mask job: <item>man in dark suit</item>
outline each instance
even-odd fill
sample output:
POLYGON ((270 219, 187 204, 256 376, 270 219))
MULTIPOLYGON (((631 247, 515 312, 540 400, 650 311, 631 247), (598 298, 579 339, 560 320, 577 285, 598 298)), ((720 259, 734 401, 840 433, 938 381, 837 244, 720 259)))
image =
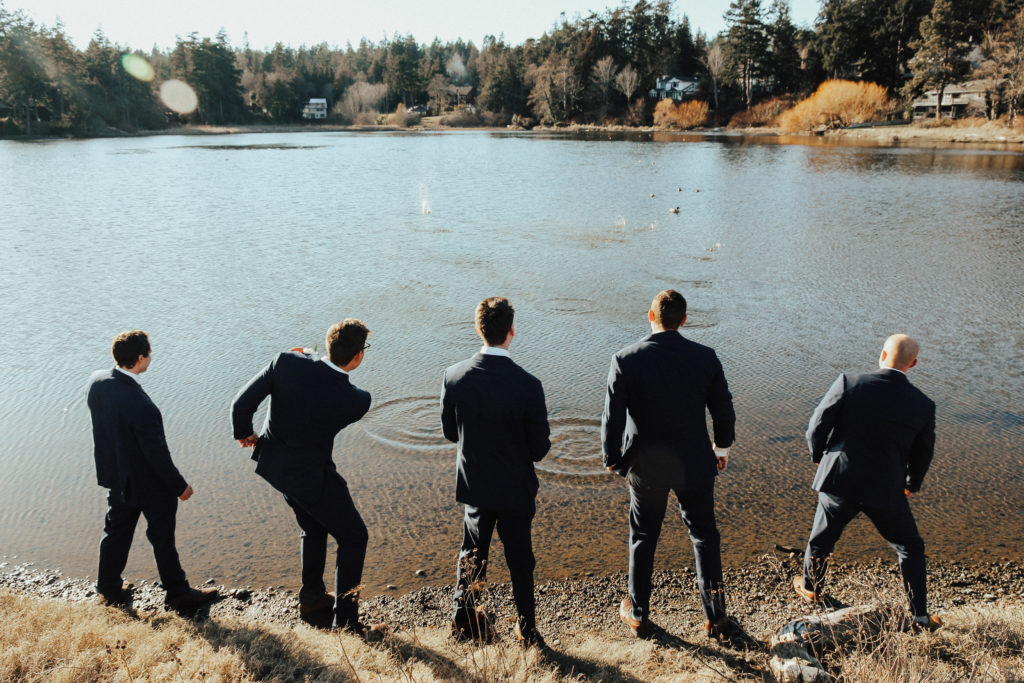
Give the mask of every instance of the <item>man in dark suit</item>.
POLYGON ((860 512, 864 512, 896 552, 916 626, 931 629, 941 626, 942 620, 927 613, 925 548, 909 505, 911 494, 919 490, 933 457, 935 434, 935 403, 909 382, 905 373, 917 364, 918 344, 907 335, 899 334, 888 337, 878 360, 879 371, 858 375, 840 374, 812 414, 806 436, 813 461, 819 465, 812 487, 819 492, 817 508, 805 555, 803 576, 794 577, 794 589, 808 602, 818 601, 822 596, 829 558, 845 526, 860 512))
POLYGON ((603 457, 606 468, 627 478, 630 491, 630 552, 628 597, 620 603, 620 616, 639 638, 650 635, 649 605, 655 552, 670 491, 674 491, 694 548, 699 591, 707 619, 705 633, 729 646, 747 647, 750 639, 726 612, 718 531, 714 511, 714 484, 717 473, 727 468, 729 447, 734 439, 734 410, 722 366, 714 350, 684 338, 677 330, 686 322, 686 299, 675 290, 665 290, 656 296, 647 315, 652 334, 618 352, 611 361, 602 426, 603 457), (714 443, 709 439, 706 423, 706 409, 713 419, 714 443))
POLYGON ((113 339, 111 352, 116 363, 114 369, 97 371, 91 376, 87 402, 91 414, 98 485, 108 489, 108 506, 100 548, 97 591, 107 604, 124 604, 130 600, 130 587, 121 578, 140 514, 147 519, 147 536, 153 548, 161 583, 165 591, 165 604, 170 608, 184 610, 195 608, 216 598, 216 589, 198 590, 190 587, 180 563, 175 543, 177 500, 186 501, 193 495, 193 488, 185 481, 172 461, 166 441, 160 412, 141 386, 138 376, 147 371, 152 359, 150 342, 145 332, 136 330, 119 334, 113 339))
POLYGON ((522 644, 543 643, 536 631, 533 571, 535 567, 531 533, 538 483, 533 464, 543 458, 550 448, 546 405, 541 382, 512 361, 508 349, 515 334, 513 306, 504 297, 490 297, 476 307, 475 324, 477 334, 485 341, 482 349, 471 358, 449 367, 444 373, 441 397, 443 433, 448 440, 458 443, 456 500, 464 505, 464 536, 458 561, 453 628, 456 637, 487 637, 486 618, 478 607, 478 583, 485 579, 491 538, 495 527, 503 544, 518 615, 514 633, 522 644))
POLYGON ((372 639, 381 635, 382 626, 364 626, 358 620, 358 595, 368 539, 367 529, 354 504, 345 480, 337 471, 331 455, 335 436, 345 427, 361 419, 370 407, 370 394, 352 384, 348 375, 363 362, 369 330, 360 320, 347 319, 330 327, 325 338, 328 355, 318 359, 297 350, 279 354, 263 371, 251 379, 235 398, 231 408, 234 436, 242 447, 252 447, 257 473, 283 494, 294 513, 301 532, 302 586, 299 595, 300 617, 317 624, 333 612, 332 627, 347 629, 372 639), (333 596, 327 592, 323 579, 328 533, 338 544, 333 596), (261 434, 257 438, 251 421, 259 405, 269 395, 271 400, 269 413, 261 434))

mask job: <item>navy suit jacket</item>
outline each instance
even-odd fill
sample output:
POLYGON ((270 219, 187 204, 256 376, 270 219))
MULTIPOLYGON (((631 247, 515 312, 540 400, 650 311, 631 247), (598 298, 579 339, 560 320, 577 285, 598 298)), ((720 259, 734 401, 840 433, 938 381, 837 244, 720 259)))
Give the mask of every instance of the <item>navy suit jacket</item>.
POLYGON ((337 472, 332 457, 334 437, 344 428, 362 418, 369 408, 371 399, 369 393, 351 384, 349 376, 332 368, 322 361, 300 353, 280 353, 262 372, 251 379, 236 396, 231 407, 234 437, 239 440, 255 433, 252 420, 259 405, 267 396, 271 397, 269 416, 254 448, 252 458, 257 461, 256 472, 278 490, 299 502, 313 505, 319 501, 326 478, 333 476, 345 483, 337 472))
POLYGON ((533 464, 545 457, 550 445, 546 405, 541 382, 508 357, 478 353, 471 358, 449 367, 444 373, 441 395, 441 418, 444 437, 458 444, 456 498, 461 503, 498 511, 533 511, 539 485, 533 464))
POLYGON ((712 485, 717 472, 716 461, 706 422, 706 411, 710 412, 713 421, 714 443, 721 448, 728 448, 734 440, 735 416, 731 397, 721 364, 714 350, 685 338, 678 331, 665 331, 652 334, 614 354, 610 366, 602 425, 602 440, 604 464, 623 476, 634 470, 642 478, 675 486, 692 488, 712 485))
POLYGON ((90 379, 87 402, 92 418, 95 460, 98 484, 119 494, 127 504, 139 505, 154 497, 163 496, 177 497, 184 492, 188 485, 173 463, 165 437, 160 411, 145 392, 137 381, 114 368, 93 373, 90 379))
POLYGON ((806 436, 813 462, 820 463, 812 485, 815 490, 854 500, 865 505, 889 509, 897 507, 905 497, 904 490, 918 491, 933 457, 935 434, 935 404, 922 392, 911 384, 903 373, 889 368, 865 374, 842 374, 837 378, 812 415, 806 436))

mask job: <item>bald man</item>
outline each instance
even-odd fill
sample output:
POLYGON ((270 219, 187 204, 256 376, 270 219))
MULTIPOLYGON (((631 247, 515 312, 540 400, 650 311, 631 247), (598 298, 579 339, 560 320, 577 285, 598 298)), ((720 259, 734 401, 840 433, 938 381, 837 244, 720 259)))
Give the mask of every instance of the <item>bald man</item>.
POLYGON ((828 560, 847 523, 863 511, 897 554, 915 625, 929 630, 941 626, 941 620, 927 612, 925 547, 909 505, 910 496, 919 490, 933 456, 935 433, 935 403, 907 380, 906 372, 917 364, 918 344, 907 335, 897 334, 887 338, 878 361, 879 371, 856 375, 844 373, 837 378, 812 415, 806 436, 813 461, 819 465, 812 487, 818 492, 818 504, 805 555, 803 576, 794 577, 794 590, 808 602, 818 602, 822 597, 828 560))

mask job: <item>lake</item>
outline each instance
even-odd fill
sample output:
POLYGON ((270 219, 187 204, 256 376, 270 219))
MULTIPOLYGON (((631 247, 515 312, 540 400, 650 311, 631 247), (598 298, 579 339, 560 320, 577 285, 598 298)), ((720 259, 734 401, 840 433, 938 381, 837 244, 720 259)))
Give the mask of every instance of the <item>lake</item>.
MULTIPOLYGON (((722 136, 567 136, 472 131, 388 133, 329 132, 133 138, 27 143, 0 141, 0 370, 0 501, 0 557, 93 577, 106 499, 95 483, 85 385, 91 371, 111 366, 109 339, 124 329, 150 332, 155 360, 141 382, 162 411, 174 460, 197 494, 179 507, 178 547, 191 581, 298 587, 298 531, 290 510, 232 438, 228 407, 236 391, 282 349, 320 344, 329 324, 355 316, 370 326, 372 347, 352 381, 373 394, 371 412, 337 437, 334 457, 370 530, 365 592, 453 581, 462 512, 454 500, 455 450, 440 434, 438 396, 443 369, 480 348, 472 324, 474 306, 487 295, 508 295, 517 311, 512 357, 544 383, 553 433, 551 453, 539 464, 541 485, 534 535, 539 579, 627 568, 628 494, 624 481, 601 469, 599 426, 609 359, 616 350, 647 334, 646 311, 655 292, 672 287, 686 295, 691 311, 684 335, 717 349, 736 402, 737 436, 728 471, 717 480, 717 506, 727 569, 771 552, 774 544, 803 546, 816 501, 809 487, 814 471, 803 437, 811 411, 839 372, 872 370, 886 335, 906 331, 922 343, 920 362, 909 377, 939 404, 934 466, 912 504, 932 559, 1021 559, 1024 548, 1024 154, 998 150, 875 148, 722 136)), ((890 557, 889 548, 861 519, 836 548, 840 560, 890 557)), ((691 565, 693 554, 678 514, 669 514, 659 547, 658 567, 691 565)), ((125 578, 156 578, 151 552, 140 528, 125 578)), ((507 577, 496 548, 494 580, 507 577)))

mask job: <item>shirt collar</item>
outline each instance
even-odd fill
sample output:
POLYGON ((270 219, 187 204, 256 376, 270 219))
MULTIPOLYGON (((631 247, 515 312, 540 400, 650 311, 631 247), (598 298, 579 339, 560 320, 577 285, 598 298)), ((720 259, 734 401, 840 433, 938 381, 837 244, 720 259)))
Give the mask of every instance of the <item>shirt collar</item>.
POLYGON ((330 361, 329 357, 323 356, 321 360, 329 367, 336 371, 345 375, 350 374, 330 361))
POLYGON ((130 372, 126 370, 119 366, 115 366, 115 370, 120 372, 125 375, 131 378, 132 380, 141 385, 139 376, 135 373, 130 372))
POLYGON ((510 357, 510 352, 506 349, 498 347, 485 345, 481 348, 480 353, 484 355, 490 355, 497 356, 510 357))
POLYGON ((906 376, 906 373, 903 371, 893 367, 887 367, 881 369, 896 372, 902 375, 906 376))

